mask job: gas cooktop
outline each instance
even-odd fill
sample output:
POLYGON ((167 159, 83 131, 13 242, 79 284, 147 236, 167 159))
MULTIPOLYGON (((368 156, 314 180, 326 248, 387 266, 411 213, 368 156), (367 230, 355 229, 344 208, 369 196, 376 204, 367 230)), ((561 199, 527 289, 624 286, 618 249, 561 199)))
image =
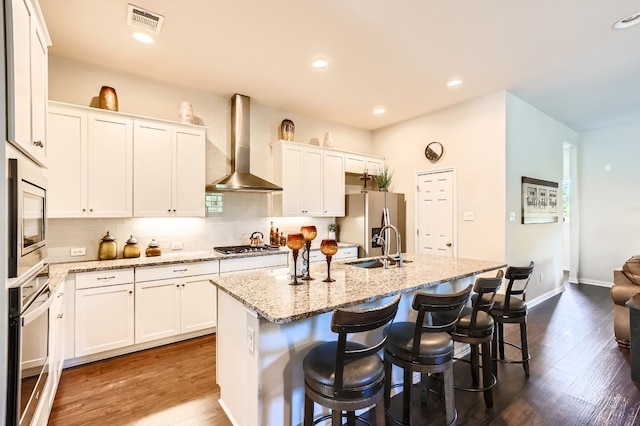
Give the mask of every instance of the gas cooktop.
POLYGON ((263 245, 254 246, 250 245, 239 245, 235 246, 228 246, 214 247, 215 251, 225 254, 230 254, 249 253, 254 252, 275 251, 279 250, 279 246, 263 245))

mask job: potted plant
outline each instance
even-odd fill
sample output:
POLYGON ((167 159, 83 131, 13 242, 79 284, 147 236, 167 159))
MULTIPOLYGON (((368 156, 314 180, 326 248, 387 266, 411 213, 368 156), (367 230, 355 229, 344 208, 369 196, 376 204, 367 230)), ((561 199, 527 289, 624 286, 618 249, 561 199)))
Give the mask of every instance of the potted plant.
POLYGON ((390 186, 393 175, 393 173, 389 171, 388 167, 385 166, 383 169, 378 169, 376 173, 373 178, 377 185, 380 191, 388 191, 390 186))
POLYGON ((337 236, 339 228, 337 224, 333 223, 332 223, 328 225, 328 238, 331 239, 335 239, 337 242, 338 238, 337 236))

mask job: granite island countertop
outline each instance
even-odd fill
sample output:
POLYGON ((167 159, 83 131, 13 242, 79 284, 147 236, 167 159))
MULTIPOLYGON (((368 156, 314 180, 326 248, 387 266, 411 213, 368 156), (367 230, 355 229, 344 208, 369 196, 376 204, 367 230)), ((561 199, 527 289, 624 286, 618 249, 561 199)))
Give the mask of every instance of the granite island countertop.
POLYGON ((399 293, 409 292, 495 270, 507 267, 506 263, 500 262, 419 254, 403 256, 408 262, 402 267, 391 266, 387 269, 381 268, 369 269, 348 265, 355 260, 331 262, 331 276, 336 281, 329 283, 323 282, 327 274, 326 264, 320 263, 312 264, 311 271, 312 281, 302 281, 302 285, 290 285, 291 280, 289 268, 282 268, 248 272, 213 278, 211 282, 225 292, 268 321, 278 324, 289 323, 334 310, 341 307, 348 307, 370 302, 399 293))

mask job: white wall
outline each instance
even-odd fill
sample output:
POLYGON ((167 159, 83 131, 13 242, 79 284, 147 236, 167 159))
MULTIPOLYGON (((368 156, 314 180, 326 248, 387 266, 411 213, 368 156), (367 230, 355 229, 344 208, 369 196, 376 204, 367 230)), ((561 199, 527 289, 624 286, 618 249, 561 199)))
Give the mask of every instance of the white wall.
MULTIPOLYGON (((126 74, 55 56, 49 56, 49 96, 51 100, 87 106, 95 105, 101 86, 106 85, 116 89, 120 112, 177 121, 179 105, 185 100, 191 103, 199 124, 206 126, 206 178, 208 182, 224 177, 230 169, 230 98, 234 92, 231 87, 228 94, 215 94, 126 74)), ((156 238, 164 250, 169 250, 170 242, 176 240, 183 242, 185 251, 207 250, 216 245, 247 244, 252 231, 268 232, 271 219, 285 233, 298 230, 302 219, 290 218, 269 218, 269 194, 224 193, 225 211, 220 214, 212 214, 204 219, 92 219, 74 220, 54 219, 50 221, 49 254, 52 262, 69 260, 69 249, 76 246, 87 248, 87 256, 73 259, 78 260, 95 259, 100 238, 109 230, 116 236, 121 247, 132 232, 144 246, 152 238, 156 238)), ((295 122, 295 140, 307 144, 313 137, 322 142, 324 132, 331 132, 335 148, 354 152, 372 153, 371 132, 313 118, 263 105, 251 99, 251 168, 253 173, 270 181, 273 175, 270 143, 278 139, 278 127, 285 117, 295 122)), ((321 237, 332 219, 326 218, 306 218, 303 223, 317 225, 321 237)))
POLYGON ((580 167, 579 172, 580 202, 580 258, 579 280, 586 283, 611 285, 613 281, 613 269, 621 267, 626 260, 632 256, 640 253, 640 198, 639 194, 640 180, 640 123, 630 125, 620 126, 586 132, 580 135, 578 155, 580 167), (607 165, 611 167, 610 171, 605 170, 607 165))
POLYGON ((528 297, 533 298, 561 287, 563 283, 563 245, 562 212, 560 207, 558 222, 541 224, 521 224, 521 176, 557 182, 560 196, 562 191, 563 163, 563 142, 576 143, 577 133, 531 106, 511 94, 507 94, 506 151, 506 207, 504 224, 506 228, 506 259, 508 264, 526 266, 532 259, 536 264, 528 292, 528 297), (516 222, 509 221, 509 212, 516 212, 516 222))
POLYGON ((505 188, 505 92, 500 92, 423 116, 374 132, 374 153, 386 156, 386 163, 394 174, 391 191, 405 193, 407 202, 407 251, 414 251, 416 222, 415 213, 415 195, 416 173, 423 172, 455 167, 457 175, 457 199, 458 257, 501 261, 505 259, 505 228, 504 224, 505 188), (440 141, 444 147, 444 155, 435 165, 425 158, 424 151, 427 144, 432 141, 440 141), (463 211, 474 211, 474 221, 463 221, 463 211))

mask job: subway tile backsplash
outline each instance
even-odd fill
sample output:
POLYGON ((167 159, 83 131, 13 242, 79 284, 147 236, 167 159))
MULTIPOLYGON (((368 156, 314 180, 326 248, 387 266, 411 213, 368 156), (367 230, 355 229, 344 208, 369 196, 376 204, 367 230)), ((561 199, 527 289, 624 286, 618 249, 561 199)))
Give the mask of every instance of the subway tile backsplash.
POLYGON ((241 193, 227 192, 222 195, 223 209, 222 213, 208 213, 206 218, 100 218, 48 219, 48 261, 55 262, 97 260, 100 241, 108 230, 116 239, 118 244, 118 257, 122 257, 122 250, 130 235, 134 235, 140 245, 142 256, 149 242, 154 238, 159 243, 163 253, 172 253, 171 242, 181 242, 183 247, 181 251, 202 251, 211 250, 215 246, 249 244, 249 237, 255 231, 261 231, 268 243, 271 220, 283 233, 297 232, 302 225, 315 225, 318 230, 318 239, 326 238, 328 225, 334 221, 332 218, 285 218, 268 216, 270 195, 262 193, 241 193), (86 256, 70 256, 70 248, 86 247, 86 256))

